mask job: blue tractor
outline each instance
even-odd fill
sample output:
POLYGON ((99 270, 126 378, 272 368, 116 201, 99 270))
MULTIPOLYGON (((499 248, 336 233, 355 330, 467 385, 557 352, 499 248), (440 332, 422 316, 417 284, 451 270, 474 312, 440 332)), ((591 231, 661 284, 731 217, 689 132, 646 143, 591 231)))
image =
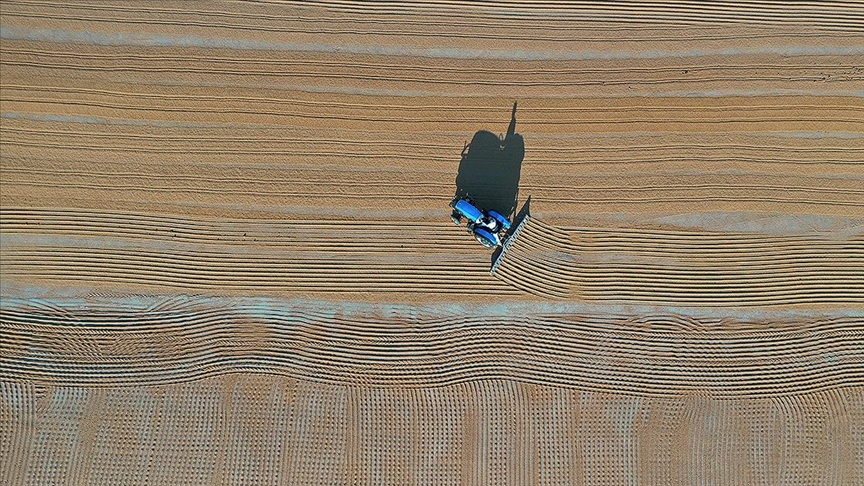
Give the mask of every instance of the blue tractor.
POLYGON ((467 196, 463 198, 457 197, 452 200, 449 206, 453 208, 451 219, 458 227, 467 223, 468 232, 473 234, 474 238, 486 248, 493 249, 502 245, 501 234, 510 229, 511 223, 506 217, 493 210, 486 211, 479 209, 471 198, 467 196))

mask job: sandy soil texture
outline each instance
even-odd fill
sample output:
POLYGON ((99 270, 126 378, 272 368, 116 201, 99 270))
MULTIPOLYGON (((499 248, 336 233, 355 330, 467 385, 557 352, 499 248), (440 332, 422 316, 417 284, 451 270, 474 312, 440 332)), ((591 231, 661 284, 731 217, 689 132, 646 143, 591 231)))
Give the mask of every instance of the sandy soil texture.
POLYGON ((864 5, 858 2, 603 2, 287 2, 190 4, 170 1, 109 4, 77 2, 6 1, 0 10, 0 479, 7 484, 864 484, 864 5), (531 216, 490 276, 491 254, 448 220, 453 194, 467 195, 510 216, 527 206, 531 216))

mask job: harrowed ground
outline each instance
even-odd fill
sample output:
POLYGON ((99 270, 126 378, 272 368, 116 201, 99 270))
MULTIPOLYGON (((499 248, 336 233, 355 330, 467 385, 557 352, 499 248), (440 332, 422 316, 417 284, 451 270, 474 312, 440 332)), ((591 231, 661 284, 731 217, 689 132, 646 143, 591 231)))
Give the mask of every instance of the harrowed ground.
POLYGON ((495 7, 454 2, 199 4, 152 2, 116 5, 10 1, 0 11, 0 472, 5 484, 808 484, 864 483, 864 151, 864 13, 857 2, 682 4, 496 2, 495 7), (517 100, 515 131, 524 145, 519 173, 472 180, 478 193, 517 190, 520 207, 530 197, 531 218, 492 277, 489 253, 448 218, 464 147, 482 129, 504 137, 517 100))

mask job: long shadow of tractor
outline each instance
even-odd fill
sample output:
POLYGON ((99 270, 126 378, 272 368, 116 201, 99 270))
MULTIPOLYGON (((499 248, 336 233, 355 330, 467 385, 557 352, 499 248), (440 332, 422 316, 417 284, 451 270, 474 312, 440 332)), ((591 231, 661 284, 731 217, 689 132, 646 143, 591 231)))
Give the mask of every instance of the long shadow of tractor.
POLYGON ((465 224, 478 242, 491 249, 502 246, 508 235, 513 233, 516 229, 511 222, 518 204, 520 173, 525 150, 523 137, 515 132, 517 103, 514 103, 509 126, 506 135, 500 137, 488 131, 483 130, 476 132, 471 141, 463 150, 456 182, 456 194, 450 205, 453 209, 451 217, 454 223, 461 226, 465 224))

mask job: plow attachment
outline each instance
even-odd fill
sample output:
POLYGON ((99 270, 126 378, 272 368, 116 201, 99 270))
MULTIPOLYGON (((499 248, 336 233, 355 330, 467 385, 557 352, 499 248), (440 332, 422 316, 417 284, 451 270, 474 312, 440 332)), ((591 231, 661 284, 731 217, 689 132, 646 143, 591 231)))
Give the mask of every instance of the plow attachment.
POLYGON ((530 215, 525 214, 519 223, 509 231, 499 253, 498 253, 493 262, 490 271, 490 275, 494 275, 498 267, 503 261, 509 249, 516 241, 521 231, 525 226, 530 218, 530 215))

